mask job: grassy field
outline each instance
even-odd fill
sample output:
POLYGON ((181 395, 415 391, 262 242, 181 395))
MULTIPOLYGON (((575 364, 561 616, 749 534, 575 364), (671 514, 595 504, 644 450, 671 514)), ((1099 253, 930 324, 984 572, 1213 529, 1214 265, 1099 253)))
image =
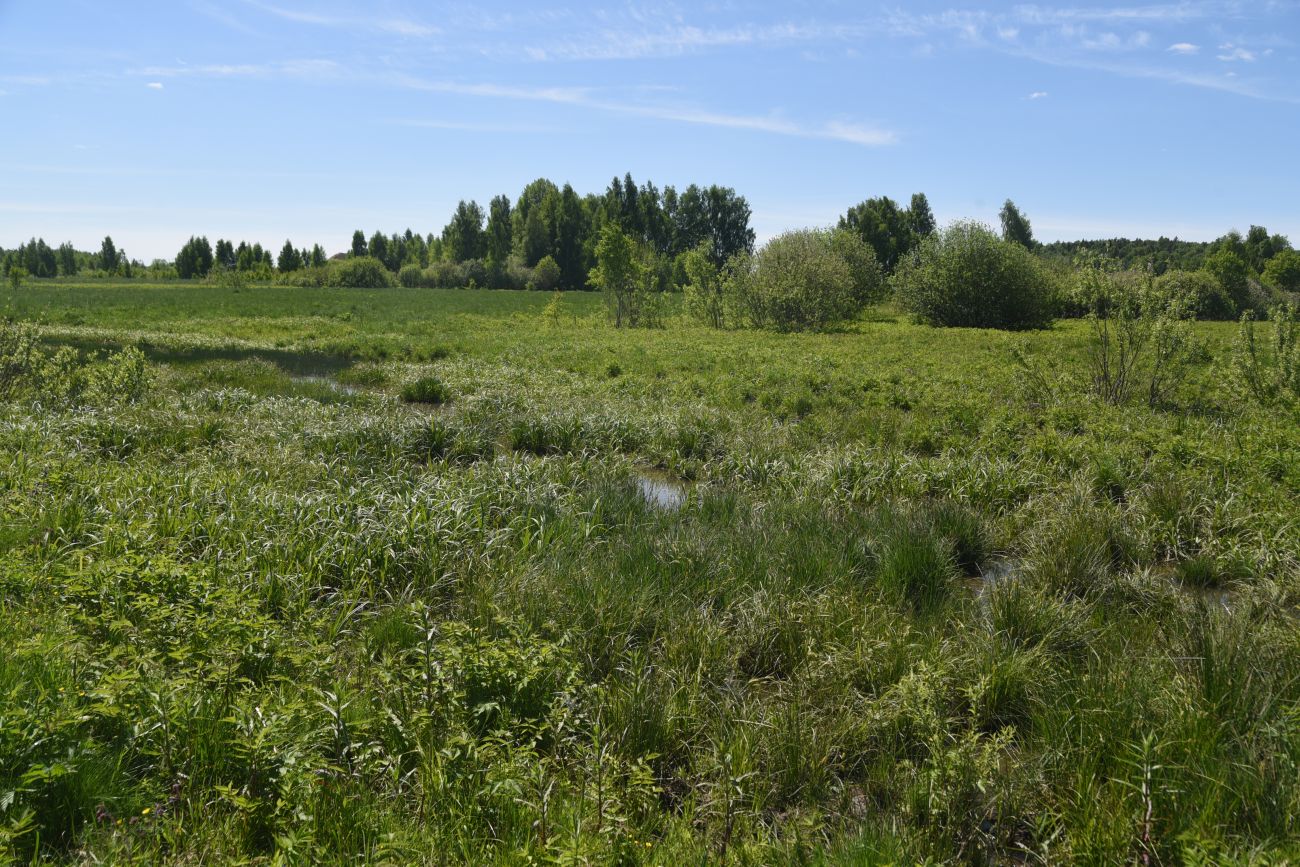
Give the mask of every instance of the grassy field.
POLYGON ((673 317, 665 330, 614 330, 595 295, 423 290, 338 290, 45 282, 3 293, 0 314, 38 324, 42 348, 1 374, 0 478, 0 860, 99 863, 1144 863, 1279 863, 1300 858, 1300 419, 1246 400, 1227 369, 1235 324, 1197 324, 1205 350, 1170 408, 1101 405, 1088 394, 1085 322, 1027 334, 921 328, 885 308, 837 334, 713 332, 673 317))

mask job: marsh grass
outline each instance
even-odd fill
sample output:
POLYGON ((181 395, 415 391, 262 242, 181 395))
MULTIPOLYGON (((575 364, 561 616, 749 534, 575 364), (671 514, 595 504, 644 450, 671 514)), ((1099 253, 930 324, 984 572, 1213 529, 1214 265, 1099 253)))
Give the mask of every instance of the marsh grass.
MULTIPOLYGON (((16 307, 48 316, 32 351, 53 359, 60 334, 187 350, 112 367, 103 351, 84 346, 59 361, 119 385, 69 396, 15 375, 0 417, 0 861, 135 863, 1268 863, 1294 859, 1300 800, 1300 646, 1294 618, 1299 551, 1290 474, 1296 419, 1207 386, 1211 412, 1022 402, 1000 334, 937 334, 880 316, 829 335, 714 334, 687 326, 616 334, 583 306, 544 333, 518 327, 547 301, 525 293, 265 289, 236 295, 221 287, 43 286, 16 307), (645 466, 691 483, 679 509, 655 508, 634 483, 645 466), (433 372, 424 359, 442 346, 435 377, 456 399, 436 411, 402 402, 401 386, 433 372), (290 367, 282 354, 330 350, 342 361, 316 374, 290 367), (966 579, 1001 563, 1012 567, 973 594, 966 579), (1191 588, 1231 589, 1226 606, 1191 588)), ((1067 372, 1081 370, 1084 330, 1071 323, 1023 338, 1067 372)), ((1231 332, 1197 325, 1212 346, 1231 332)))
POLYGON ((451 397, 450 391, 444 383, 436 377, 431 375, 425 375, 403 385, 400 392, 401 400, 407 403, 440 404, 447 402, 451 397))

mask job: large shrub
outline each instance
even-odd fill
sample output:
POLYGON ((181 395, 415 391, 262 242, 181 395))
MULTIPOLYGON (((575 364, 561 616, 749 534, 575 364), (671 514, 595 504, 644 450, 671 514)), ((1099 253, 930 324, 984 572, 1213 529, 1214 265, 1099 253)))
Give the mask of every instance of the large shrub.
POLYGON ((1236 318, 1238 306, 1214 277, 1205 271, 1188 271, 1174 270, 1166 273, 1155 279, 1155 288, 1158 296, 1184 304, 1195 318, 1209 320, 1230 320, 1236 318))
POLYGON ((326 277, 327 285, 333 287, 364 288, 389 288, 397 285, 394 276, 377 258, 363 256, 339 260, 329 265, 326 277))
POLYGON ((974 327, 1016 330, 1044 327, 1052 321, 1054 304, 1052 277, 1042 263, 1022 245, 1002 240, 991 228, 976 222, 956 222, 930 236, 904 261, 895 274, 894 283, 900 302, 923 322, 938 326, 974 327))
POLYGON ((748 263, 737 263, 728 281, 728 288, 753 325, 783 331, 816 330, 851 319, 870 301, 879 295, 883 280, 879 266, 870 248, 858 237, 849 232, 805 229, 788 232, 771 239, 748 263))
POLYGON ((423 271, 419 265, 412 263, 403 266, 398 275, 399 281, 404 288, 424 288, 424 284, 423 271))
POLYGON ((542 258, 532 270, 531 278, 528 282, 529 288, 545 292, 553 291, 558 285, 561 278, 561 269, 552 256, 548 255, 542 258))

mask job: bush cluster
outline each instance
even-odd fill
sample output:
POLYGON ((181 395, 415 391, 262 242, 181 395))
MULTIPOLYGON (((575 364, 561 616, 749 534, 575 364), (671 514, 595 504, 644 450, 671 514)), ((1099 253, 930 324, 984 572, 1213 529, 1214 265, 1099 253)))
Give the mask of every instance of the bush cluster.
POLYGON ((922 322, 933 325, 1021 330, 1045 327, 1052 321, 1055 310, 1055 294, 1052 277, 1041 261, 1022 245, 1002 240, 991 228, 975 222, 956 222, 926 238, 901 264, 893 279, 899 301, 922 322))
POLYGON ((704 248, 685 255, 683 262, 689 311, 712 326, 743 325, 780 331, 804 331, 824 329, 854 319, 868 303, 881 299, 885 285, 882 271, 871 248, 855 233, 845 230, 805 230, 790 231, 772 239, 752 257, 736 257, 722 270, 710 261, 704 248))

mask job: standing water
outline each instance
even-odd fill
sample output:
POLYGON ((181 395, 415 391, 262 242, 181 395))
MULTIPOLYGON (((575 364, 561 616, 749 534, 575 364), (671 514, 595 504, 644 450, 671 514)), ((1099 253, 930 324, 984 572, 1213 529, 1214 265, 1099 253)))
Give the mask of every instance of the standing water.
POLYGON ((687 493, 684 485, 666 477, 639 474, 636 478, 638 490, 650 506, 663 511, 674 511, 680 508, 686 500, 687 493))

